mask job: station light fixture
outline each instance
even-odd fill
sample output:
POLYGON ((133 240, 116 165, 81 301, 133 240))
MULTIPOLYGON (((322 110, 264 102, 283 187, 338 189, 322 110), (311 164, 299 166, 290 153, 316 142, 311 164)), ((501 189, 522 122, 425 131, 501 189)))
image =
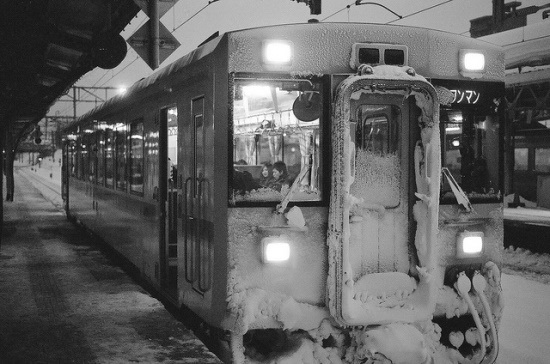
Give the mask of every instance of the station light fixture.
POLYGON ((483 254, 484 240, 484 233, 476 231, 464 231, 459 234, 457 241, 457 258, 468 258, 479 257, 483 254))
POLYGON ((467 49, 461 49, 459 52, 459 70, 461 74, 465 77, 473 78, 473 79, 482 77, 485 71, 485 56, 483 52, 477 50, 467 49))

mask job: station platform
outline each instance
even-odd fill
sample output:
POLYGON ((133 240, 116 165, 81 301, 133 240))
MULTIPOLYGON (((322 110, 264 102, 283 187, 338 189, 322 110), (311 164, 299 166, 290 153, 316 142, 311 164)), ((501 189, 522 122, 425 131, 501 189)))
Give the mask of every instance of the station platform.
POLYGON ((31 171, 17 169, 15 175, 15 202, 4 202, 4 223, 0 249, 0 364, 19 363, 80 363, 222 363, 202 343, 155 298, 148 293, 128 275, 108 256, 104 254, 90 236, 67 220, 63 211, 32 184, 28 176, 31 171))
POLYGON ((515 248, 523 248, 535 253, 550 253, 550 209, 539 207, 533 202, 524 199, 520 197, 513 201, 513 195, 505 196, 503 213, 504 217, 504 246, 507 248, 511 246, 515 248))

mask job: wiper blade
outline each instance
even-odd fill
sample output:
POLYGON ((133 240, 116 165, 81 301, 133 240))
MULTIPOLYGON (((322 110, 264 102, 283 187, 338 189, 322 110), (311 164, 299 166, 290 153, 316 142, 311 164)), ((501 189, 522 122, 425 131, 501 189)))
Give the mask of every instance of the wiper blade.
POLYGON ((471 203, 465 193, 459 185, 447 167, 443 167, 442 170, 443 175, 447 178, 452 191, 456 198, 458 203, 463 206, 467 213, 472 211, 472 207, 471 203))

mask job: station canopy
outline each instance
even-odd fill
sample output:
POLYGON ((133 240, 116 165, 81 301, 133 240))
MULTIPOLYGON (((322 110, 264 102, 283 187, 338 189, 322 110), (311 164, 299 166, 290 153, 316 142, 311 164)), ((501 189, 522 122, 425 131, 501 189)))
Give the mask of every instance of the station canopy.
POLYGON ((97 67, 108 69, 115 67, 123 60, 126 53, 126 44, 120 33, 141 8, 132 0, 60 0, 38 1, 3 1, 0 12, 0 129, 18 140, 45 116, 51 106, 82 76, 97 67))

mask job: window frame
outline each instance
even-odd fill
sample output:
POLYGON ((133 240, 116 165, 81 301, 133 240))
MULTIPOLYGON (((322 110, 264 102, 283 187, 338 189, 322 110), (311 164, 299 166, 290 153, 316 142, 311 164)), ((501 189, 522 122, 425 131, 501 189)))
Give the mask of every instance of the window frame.
POLYGON ((129 123, 129 133, 128 138, 129 142, 127 166, 126 170, 127 176, 127 182, 129 193, 138 196, 144 196, 145 190, 145 169, 145 133, 144 122, 143 118, 139 118, 134 120, 129 123), (135 126, 141 127, 141 155, 138 159, 134 157, 134 149, 132 141, 132 137, 134 136, 133 129, 134 125, 135 126), (134 167, 134 160, 141 160, 141 184, 134 184, 134 178, 132 171, 134 167), (141 189, 136 189, 133 185, 141 186, 141 189))
POLYGON ((233 181, 234 155, 234 125, 233 112, 235 92, 235 84, 236 80, 248 80, 252 81, 256 80, 266 82, 270 81, 307 80, 313 83, 319 83, 322 103, 319 128, 315 135, 319 140, 319 159, 318 170, 320 189, 320 199, 315 201, 293 200, 290 201, 290 206, 301 206, 305 207, 314 206, 328 206, 330 193, 330 168, 331 152, 330 134, 331 130, 330 115, 330 106, 331 84, 331 80, 330 75, 317 75, 309 77, 297 78, 287 74, 267 74, 245 73, 238 72, 229 74, 228 91, 228 145, 227 172, 228 178, 227 189, 228 207, 274 207, 282 201, 233 201, 230 194, 232 190, 233 181))

